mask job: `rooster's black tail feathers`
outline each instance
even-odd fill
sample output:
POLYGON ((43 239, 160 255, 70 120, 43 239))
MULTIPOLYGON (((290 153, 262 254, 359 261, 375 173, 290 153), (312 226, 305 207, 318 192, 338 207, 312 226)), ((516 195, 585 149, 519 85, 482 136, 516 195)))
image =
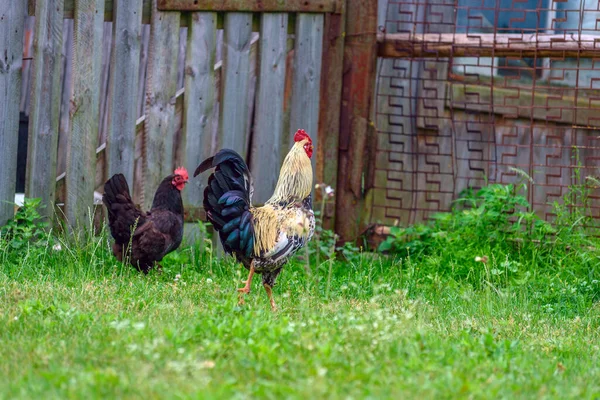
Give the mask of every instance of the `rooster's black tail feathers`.
POLYGON ((250 211, 252 186, 248 167, 242 157, 234 151, 229 149, 223 149, 214 156, 205 160, 199 165, 194 174, 195 176, 211 168, 216 168, 210 176, 204 194, 204 206, 208 219, 219 233, 222 244, 228 253, 237 252, 250 258, 254 245, 254 232, 252 222, 252 215, 250 211))

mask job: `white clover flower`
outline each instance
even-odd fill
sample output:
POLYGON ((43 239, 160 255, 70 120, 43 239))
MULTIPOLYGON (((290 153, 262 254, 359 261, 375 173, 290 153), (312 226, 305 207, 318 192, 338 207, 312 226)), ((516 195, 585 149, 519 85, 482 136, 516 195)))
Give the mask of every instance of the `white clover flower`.
POLYGON ((210 278, 207 278, 206 281, 206 283, 210 284, 214 281, 210 278))
POLYGON ((61 251, 62 249, 62 247, 59 243, 52 246, 53 250, 57 251, 61 251))

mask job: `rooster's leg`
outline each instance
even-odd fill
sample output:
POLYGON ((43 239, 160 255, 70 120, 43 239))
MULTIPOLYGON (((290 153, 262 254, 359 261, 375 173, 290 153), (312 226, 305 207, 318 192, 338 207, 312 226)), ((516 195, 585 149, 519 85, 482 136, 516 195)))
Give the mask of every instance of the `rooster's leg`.
POLYGON ((237 289, 239 293, 240 291, 240 296, 239 303, 242 304, 244 303, 244 298, 243 300, 242 294, 246 294, 250 293, 251 284, 252 280, 255 270, 253 264, 253 260, 251 263, 249 275, 246 281, 245 287, 237 289))
POLYGON ((273 312, 277 311, 277 307, 274 301, 272 293, 272 289, 270 285, 266 283, 263 284, 263 285, 267 294, 268 295, 272 310, 273 312))

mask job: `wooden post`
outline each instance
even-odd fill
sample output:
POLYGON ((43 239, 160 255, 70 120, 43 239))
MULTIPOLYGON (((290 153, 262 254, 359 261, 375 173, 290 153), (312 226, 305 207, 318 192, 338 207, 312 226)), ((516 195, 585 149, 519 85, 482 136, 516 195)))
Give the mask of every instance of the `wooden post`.
MULTIPOLYGON (((318 133, 319 137, 319 145, 316 149, 316 180, 337 187, 338 165, 338 149, 339 141, 342 82, 341 78, 343 71, 345 17, 345 0, 342 5, 341 14, 325 14, 322 60, 322 71, 320 87, 320 112, 318 133)), ((326 208, 323 217, 323 225, 325 229, 333 229, 335 225, 335 214, 333 206, 331 209, 326 208)))
POLYGON ((258 95, 256 107, 256 125, 252 145, 251 167, 254 183, 254 202, 259 205, 267 201, 273 192, 278 178, 280 165, 281 139, 283 132, 283 102, 286 66, 286 50, 288 15, 284 13, 266 13, 261 15, 260 54, 260 68, 258 86, 258 95))
POLYGON ((377 0, 348 0, 346 8, 346 34, 344 46, 344 69, 340 124, 338 180, 336 203, 336 215, 345 217, 336 219, 336 230, 342 241, 351 241, 357 238, 365 221, 361 221, 363 198, 362 182, 366 164, 365 158, 369 132, 374 132, 370 127, 373 123, 371 119, 375 85, 375 71, 377 51, 376 33, 377 29, 377 0))
POLYGON ((29 128, 28 149, 28 164, 26 172, 26 196, 32 198, 41 198, 45 208, 40 211, 43 216, 48 217, 52 216, 54 211, 53 205, 54 201, 56 173, 56 159, 58 138, 61 89, 60 81, 62 66, 61 57, 63 30, 63 0, 48 0, 36 2, 35 11, 35 23, 33 51, 32 93, 29 128))
POLYGON ((22 0, 4 0, 0 6, 0 147, 2 154, 0 158, 0 227, 13 217, 14 210, 13 206, 15 192, 19 123, 19 102, 21 95, 21 89, 23 46, 23 33, 26 5, 22 0))
POLYGON ((78 228, 84 228, 89 222, 93 213, 93 194, 95 187, 96 148, 98 139, 101 59, 104 5, 104 0, 76 0, 74 24, 74 54, 73 77, 73 96, 71 102, 71 135, 69 140, 66 176, 66 215, 71 229, 78 228))
POLYGON ((107 144, 107 178, 117 173, 123 173, 131 188, 133 184, 135 157, 135 150, 134 146, 137 114, 137 91, 140 57, 142 17, 142 0, 120 0, 115 2, 114 11, 112 54, 110 73, 109 101, 107 144))

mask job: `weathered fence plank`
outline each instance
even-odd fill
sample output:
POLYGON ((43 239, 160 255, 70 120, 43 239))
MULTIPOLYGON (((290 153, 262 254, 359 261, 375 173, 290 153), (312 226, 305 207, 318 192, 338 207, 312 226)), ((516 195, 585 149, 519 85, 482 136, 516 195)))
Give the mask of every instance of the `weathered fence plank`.
POLYGON ((100 108, 99 115, 98 143, 105 143, 106 141, 108 128, 108 114, 113 100, 111 96, 109 96, 110 88, 110 74, 113 49, 113 28, 114 24, 111 22, 104 22, 102 45, 101 63, 99 84, 100 90, 100 100, 99 104, 100 108))
POLYGON ((252 34, 252 14, 246 13, 227 13, 225 19, 224 47, 225 46, 223 63, 224 69, 222 93, 223 92, 220 116, 220 147, 233 149, 245 158, 247 153, 246 142, 246 128, 247 124, 248 100, 246 94, 248 90, 249 80, 250 46, 252 34))
POLYGON ((66 174, 66 217, 71 228, 82 227, 89 222, 93 212, 93 192, 95 188, 96 166, 95 152, 98 140, 100 88, 100 78, 102 55, 103 24, 104 0, 76 0, 74 26, 73 96, 71 102, 71 133, 69 141, 66 174))
POLYGON ((259 67, 258 65, 259 55, 259 36, 258 32, 253 32, 251 38, 249 61, 249 69, 248 86, 246 104, 247 108, 246 117, 246 123, 244 148, 249 152, 250 150, 250 140, 252 136, 254 122, 256 97, 259 67))
POLYGON ((211 11, 230 12, 234 11, 243 12, 258 12, 262 13, 267 12, 312 12, 319 13, 332 12, 330 13, 340 12, 343 0, 288 0, 284 1, 278 0, 264 0, 260 1, 236 0, 222 0, 218 1, 210 0, 159 0, 159 9, 167 11, 211 11))
MULTIPOLYGON (((105 5, 103 13, 103 19, 106 21, 113 21, 114 13, 116 8, 115 5, 118 0, 105 0, 105 5)), ((75 0, 64 0, 63 14, 65 19, 73 19, 75 14, 75 0)), ((152 0, 143 0, 142 18, 143 24, 149 24, 151 17, 151 10, 152 0)), ((34 9, 39 1, 47 1, 45 0, 27 0, 28 2, 29 15, 34 15, 34 9)), ((124 2, 130 1, 128 0, 124 2)))
POLYGON ((112 51, 109 96, 112 100, 109 104, 108 116, 109 120, 107 138, 107 178, 117 173, 123 173, 129 183, 133 182, 135 155, 134 145, 137 114, 137 90, 140 58, 142 0, 116 1, 114 13, 112 51))
POLYGON ((70 103, 72 92, 73 82, 72 78, 73 60, 73 20, 65 19, 63 25, 63 35, 62 58, 63 67, 61 73, 61 78, 62 82, 61 89, 62 90, 60 104, 59 128, 58 139, 58 149, 56 171, 58 177, 66 171, 66 166, 67 150, 70 133, 70 103))
MULTIPOLYGON (((143 0, 142 23, 146 25, 151 23, 152 0, 143 0)), ((113 21, 114 14, 113 9, 116 0, 105 0, 104 20, 107 22, 113 21)), ((64 10, 63 14, 65 19, 73 19, 74 13, 74 0, 64 0, 64 10)), ((217 29, 224 29, 224 22, 223 13, 219 12, 217 16, 217 29)), ((28 1, 28 8, 30 16, 34 15, 34 10, 37 0, 22 0, 24 1, 28 1)), ((289 28, 288 33, 294 33, 294 14, 290 14, 289 21, 289 28)), ((253 30, 255 32, 259 30, 259 18, 253 18, 252 22, 253 30)), ((180 18, 180 27, 186 27, 188 22, 188 18, 180 18)), ((195 11, 218 11, 216 10, 211 10, 209 6, 207 9, 195 11)), ((289 8, 290 7, 282 3, 282 8, 289 8)), ((294 9, 295 10, 289 12, 302 11, 294 9)), ((335 0, 339 2, 344 0, 335 0)), ((281 9, 280 12, 285 11, 281 9)))
POLYGON ((63 28, 63 0, 49 0, 37 3, 35 10, 36 19, 35 24, 33 52, 32 95, 30 114, 28 146, 28 166, 26 170, 26 196, 32 198, 41 198, 45 208, 40 211, 42 215, 48 217, 53 215, 53 205, 55 189, 57 142, 58 138, 61 84, 60 80, 62 67, 61 57, 63 28))
MULTIPOLYGON (((298 14, 296 24, 296 34, 293 83, 290 128, 291 136, 298 129, 305 129, 313 140, 314 147, 318 147, 321 139, 318 131, 320 98, 321 68, 324 16, 320 14, 298 14)), ((313 170, 316 170, 316 157, 312 157, 313 170)))
POLYGON ((137 119, 145 115, 145 99, 146 79, 148 56, 149 49, 150 29, 150 25, 147 24, 142 26, 141 50, 140 54, 139 71, 138 77, 137 96, 137 119))
POLYGON ((252 148, 251 163, 251 169, 254 180, 254 203, 262 204, 271 196, 275 187, 279 173, 281 146, 281 136, 283 132, 283 100, 285 85, 285 76, 288 15, 284 13, 263 13, 261 17, 260 48, 260 67, 258 85, 258 92, 252 148))
POLYGON ((16 183, 16 174, 19 124, 19 104, 21 89, 23 46, 23 33, 25 14, 25 4, 20 0, 9 0, 0 4, 0 148, 2 152, 0 159, 0 226, 4 225, 8 219, 12 218, 14 210, 13 206, 16 183))
MULTIPOLYGON (((343 9, 341 14, 325 14, 322 60, 322 73, 321 77, 319 130, 320 140, 319 145, 315 150, 316 163, 317 167, 315 180, 322 182, 336 187, 338 170, 338 155, 340 120, 340 109, 342 90, 342 84, 344 45, 345 16, 343 9)), ((323 216, 323 226, 327 229, 333 229, 334 223, 334 203, 331 207, 327 207, 323 216)))
MULTIPOLYGON (((216 13, 191 13, 188 28, 188 40, 185 70, 184 121, 183 125, 185 148, 184 152, 185 166, 191 174, 200 162, 211 155, 213 116, 213 110, 215 106, 215 76, 216 36, 216 13)), ((203 174, 195 179, 191 179, 183 195, 185 205, 199 207, 202 203, 203 193, 207 180, 207 174, 203 174)))
POLYGON ((146 208, 150 208, 154 193, 163 178, 173 173, 174 146, 173 140, 174 134, 175 99, 177 88, 177 68, 179 45, 179 39, 180 13, 157 11, 156 6, 156 0, 153 0, 152 17, 150 36, 146 101, 146 111, 144 149, 145 161, 143 191, 143 203, 146 208))
POLYGON ((25 21, 24 31, 23 56, 22 77, 22 81, 20 105, 20 112, 25 113, 28 117, 29 113, 31 88, 31 71, 33 52, 33 32, 35 25, 35 18, 31 16, 28 16, 25 21))

